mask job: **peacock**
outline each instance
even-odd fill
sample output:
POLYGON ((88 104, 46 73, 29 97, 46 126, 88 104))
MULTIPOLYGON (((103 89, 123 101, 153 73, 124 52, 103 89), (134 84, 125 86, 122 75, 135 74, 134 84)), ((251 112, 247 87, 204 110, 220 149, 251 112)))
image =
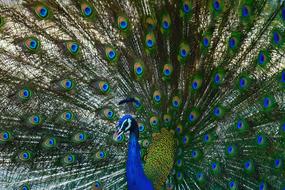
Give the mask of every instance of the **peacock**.
POLYGON ((128 190, 281 190, 285 190, 285 1, 281 0, 21 0, 0 0, 0 190, 128 190))

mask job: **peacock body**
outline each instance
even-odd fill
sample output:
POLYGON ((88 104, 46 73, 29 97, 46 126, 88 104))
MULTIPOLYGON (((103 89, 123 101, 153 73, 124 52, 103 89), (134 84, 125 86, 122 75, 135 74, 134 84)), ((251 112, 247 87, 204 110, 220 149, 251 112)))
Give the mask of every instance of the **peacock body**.
POLYGON ((76 0, 44 0, 40 1, 26 0, 0 0, 0 169, 0 190, 17 189, 27 190, 38 189, 93 189, 126 189, 133 190, 137 188, 146 189, 186 190, 190 189, 209 190, 227 189, 234 190, 243 189, 248 190, 285 189, 285 50, 285 2, 277 0, 125 0, 76 0), (132 118, 137 128, 137 133, 124 133, 114 138, 118 120, 120 125, 125 117, 132 118), (118 105, 119 101, 129 99, 125 105, 118 105))

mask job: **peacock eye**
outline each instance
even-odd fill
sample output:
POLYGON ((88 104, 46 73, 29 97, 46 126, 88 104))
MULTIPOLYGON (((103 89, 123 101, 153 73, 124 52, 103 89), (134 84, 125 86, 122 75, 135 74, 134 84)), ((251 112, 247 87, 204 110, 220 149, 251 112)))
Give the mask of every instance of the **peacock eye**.
POLYGON ((126 121, 123 126, 126 127, 128 126, 128 123, 126 121))

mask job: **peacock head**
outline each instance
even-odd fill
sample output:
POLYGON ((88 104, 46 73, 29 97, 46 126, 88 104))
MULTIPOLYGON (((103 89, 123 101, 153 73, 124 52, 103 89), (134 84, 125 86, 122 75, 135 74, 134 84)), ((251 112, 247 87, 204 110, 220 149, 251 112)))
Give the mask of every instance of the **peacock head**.
POLYGON ((131 115, 127 114, 128 115, 125 115, 120 118, 116 127, 117 130, 114 135, 114 139, 118 139, 122 134, 128 131, 136 130, 134 129, 137 128, 137 124, 135 120, 131 115))

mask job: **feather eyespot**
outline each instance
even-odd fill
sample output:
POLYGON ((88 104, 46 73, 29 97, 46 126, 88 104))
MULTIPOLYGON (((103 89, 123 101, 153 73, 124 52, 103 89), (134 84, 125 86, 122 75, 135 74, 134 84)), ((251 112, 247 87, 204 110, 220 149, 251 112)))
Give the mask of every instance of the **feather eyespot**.
POLYGON ((228 183, 230 190, 237 190, 238 189, 237 182, 233 180, 232 180, 228 183))
POLYGON ((102 188, 102 183, 99 181, 95 181, 92 187, 93 189, 94 190, 101 190, 102 188))
POLYGON ((246 79, 245 78, 241 78, 239 81, 240 87, 243 88, 246 86, 246 79))
POLYGON ((283 164, 283 163, 282 159, 277 158, 277 159, 274 160, 274 167, 275 169, 279 169, 282 168, 283 164))
POLYGON ((128 30, 129 26, 129 21, 127 17, 123 16, 118 16, 117 21, 118 28, 123 31, 124 31, 128 30))
POLYGON ((216 162, 213 162, 209 165, 211 165, 211 172, 215 175, 217 175, 221 173, 221 170, 220 163, 216 162))
POLYGON ((159 122, 157 117, 156 116, 152 116, 150 119, 150 121, 149 121, 151 126, 154 127, 158 126, 158 124, 159 122))
POLYGON ((205 142, 208 142, 210 138, 208 134, 205 134, 203 138, 204 143, 205 142))
POLYGON ((169 63, 168 63, 164 65, 163 68, 163 80, 169 80, 171 77, 173 73, 173 65, 169 63))
POLYGON ((80 6, 82 15, 87 19, 93 18, 95 14, 93 13, 95 12, 94 8, 89 2, 85 1, 83 1, 80 6))
POLYGON ((48 149, 55 148, 57 146, 57 142, 56 138, 52 137, 47 137, 49 138, 45 138, 45 140, 44 140, 42 145, 43 145, 44 148, 48 149))
POLYGON ((278 28, 274 28, 272 31, 272 38, 271 36, 273 46, 277 47, 279 48, 283 46, 285 40, 284 39, 283 30, 278 28))
POLYGON ((257 144, 260 145, 264 143, 264 137, 260 135, 257 137, 257 144))
POLYGON ((247 160, 246 162, 245 160, 244 167, 244 171, 248 174, 250 174, 254 172, 254 165, 252 160, 247 160))
POLYGON ((187 44, 183 42, 182 42, 179 47, 178 57, 178 61, 182 63, 185 63, 190 55, 190 46, 187 44))
POLYGON ((192 0, 182 0, 180 4, 180 16, 183 17, 189 17, 191 15, 192 11, 192 0))
POLYGON ((156 104, 160 104, 161 102, 161 94, 159 90, 155 90, 153 94, 153 102, 156 104))
POLYGON ((36 53, 40 48, 41 44, 39 40, 37 38, 33 37, 26 37, 28 38, 24 39, 24 47, 28 52, 32 53, 36 53))
POLYGON ((77 56, 78 55, 80 51, 80 47, 79 43, 78 43, 75 41, 66 41, 68 42, 64 42, 66 43, 64 44, 68 53, 73 56, 77 56))
POLYGON ((96 159, 97 159, 101 160, 106 158, 107 157, 107 153, 104 151, 98 151, 96 154, 96 159))
POLYGON ((134 64, 133 68, 136 79, 141 79, 144 75, 144 71, 145 73, 144 69, 144 65, 142 61, 136 61, 134 64))
POLYGON ((172 119, 170 114, 164 114, 163 119, 165 125, 167 126, 171 124, 172 119))
POLYGON ((239 32, 232 32, 231 36, 228 39, 228 46, 231 53, 236 52, 238 49, 240 45, 241 37, 241 33, 239 32))
POLYGON ((183 145, 185 145, 185 146, 189 144, 190 139, 188 135, 184 135, 186 136, 183 136, 182 141, 183 145))
POLYGON ((73 90, 75 86, 75 82, 71 79, 65 79, 61 81, 60 80, 60 85, 61 89, 66 90, 64 91, 69 91, 73 90))
POLYGON ((209 45, 209 39, 206 37, 203 38, 203 43, 204 47, 208 47, 209 45))
POLYGON ((183 10, 185 13, 189 13, 190 12, 190 8, 188 4, 185 3, 183 6, 183 10))
POLYGON ((23 184, 22 186, 21 184, 20 190, 30 190, 31 188, 29 184, 23 184))
POLYGON ((36 15, 38 18, 44 20, 42 19, 46 19, 50 17, 51 15, 51 11, 49 7, 43 3, 37 3, 34 7, 34 11, 36 15))
POLYGON ((177 171, 176 175, 176 179, 179 181, 181 181, 183 178, 183 174, 181 173, 183 172, 177 171))
POLYGON ((212 82, 213 86, 217 88, 218 86, 222 85, 225 81, 225 71, 221 68, 219 68, 215 70, 212 75, 212 82))
POLYGON ((176 128, 176 133, 181 134, 183 133, 183 126, 180 124, 178 124, 176 128))
POLYGON ((73 135, 73 142, 78 143, 82 143, 86 141, 87 139, 87 134, 84 132, 79 132, 73 135))
POLYGON ((236 145, 229 145, 227 146, 226 147, 225 151, 226 155, 230 158, 232 158, 238 155, 238 150, 236 145))
POLYGON ((71 111, 67 111, 69 110, 62 112, 60 116, 61 119, 66 122, 70 122, 74 120, 75 116, 75 114, 71 111))
POLYGON ((211 0, 210 3, 210 8, 211 12, 215 15, 213 16, 216 16, 223 12, 224 8, 224 0, 211 0))
POLYGON ((146 51, 149 52, 153 52, 155 50, 156 46, 156 40, 155 36, 153 32, 150 32, 146 34, 145 39, 145 43, 146 51))
POLYGON ((166 189, 169 190, 173 190, 174 188, 174 184, 170 182, 169 181, 166 185, 166 189))
POLYGON ((124 134, 121 135, 115 138, 115 136, 113 136, 113 140, 117 143, 121 143, 124 142, 125 138, 126 138, 124 134))
POLYGON ((118 59, 118 55, 116 50, 112 47, 106 47, 105 52, 107 60, 112 63, 116 62, 118 59))
POLYGON ((181 103, 181 101, 179 97, 178 96, 174 96, 172 99, 172 106, 174 109, 178 109, 180 107, 181 103))
POLYGON ((67 155, 63 157, 63 164, 66 165, 70 165, 75 163, 77 158, 76 157, 74 154, 67 154, 67 155))
POLYGON ((223 107, 219 105, 215 107, 214 106, 213 112, 213 116, 218 119, 223 117, 225 113, 225 111, 223 107))
POLYGON ((203 79, 201 75, 195 75, 192 80, 190 84, 191 86, 191 90, 196 92, 197 91, 201 88, 203 83, 203 79))
POLYGON ((11 133, 8 131, 1 131, 0 134, 0 144, 3 143, 10 141, 11 141, 12 137, 11 133))
POLYGON ((200 115, 200 113, 197 108, 193 108, 190 112, 188 116, 188 123, 193 124, 195 124, 198 119, 200 115))
POLYGON ((137 110, 141 110, 142 108, 142 104, 141 100, 137 97, 135 97, 135 101, 132 103, 135 109, 137 110))
POLYGON ((259 190, 267 190, 268 188, 267 183, 263 182, 262 181, 259 185, 259 190))
POLYGON ((250 10, 248 6, 244 5, 244 7, 243 5, 241 9, 242 15, 243 17, 247 17, 250 16, 250 10))
POLYGON ((28 121, 28 125, 32 126, 35 127, 33 126, 38 126, 42 124, 43 122, 43 118, 42 116, 38 114, 33 114, 35 115, 30 115, 28 118, 27 123, 28 121))
POLYGON ((270 61, 270 55, 269 51, 265 50, 260 50, 262 51, 259 51, 257 58, 257 64, 261 67, 266 67, 267 65, 270 61))
POLYGON ((274 97, 273 96, 265 95, 265 96, 261 98, 260 103, 262 107, 262 109, 264 112, 268 112, 273 110, 277 105, 274 97))
POLYGON ((103 113, 104 117, 108 120, 113 120, 115 116, 115 114, 112 108, 105 108, 103 111, 103 113))
POLYGON ((162 17, 160 25, 160 30, 162 34, 168 34, 171 27, 171 19, 169 15, 170 14, 165 13, 162 17))
POLYGON ((149 16, 145 18, 144 27, 149 31, 153 31, 156 27, 157 23, 156 19, 152 18, 154 17, 149 16))
POLYGON ((280 17, 284 24, 285 22, 285 6, 282 6, 281 9, 280 13, 280 17))
POLYGON ((236 39, 234 38, 230 38, 229 41, 229 47, 231 48, 235 48, 236 46, 236 39))
POLYGON ((18 96, 21 100, 29 100, 32 96, 32 91, 28 88, 24 88, 20 90, 19 89, 18 96))
POLYGON ((213 6, 216 11, 218 11, 222 8, 221 7, 220 1, 216 0, 213 1, 213 6))
POLYGON ((142 133, 145 131, 145 127, 143 123, 138 123, 139 132, 142 133))
POLYGON ((22 151, 24 152, 20 152, 18 155, 18 158, 22 161, 27 161, 31 159, 31 152, 29 151, 22 151))
POLYGON ((104 81, 101 81, 97 83, 98 88, 99 88, 101 93, 106 94, 110 92, 110 86, 108 82, 104 81))

